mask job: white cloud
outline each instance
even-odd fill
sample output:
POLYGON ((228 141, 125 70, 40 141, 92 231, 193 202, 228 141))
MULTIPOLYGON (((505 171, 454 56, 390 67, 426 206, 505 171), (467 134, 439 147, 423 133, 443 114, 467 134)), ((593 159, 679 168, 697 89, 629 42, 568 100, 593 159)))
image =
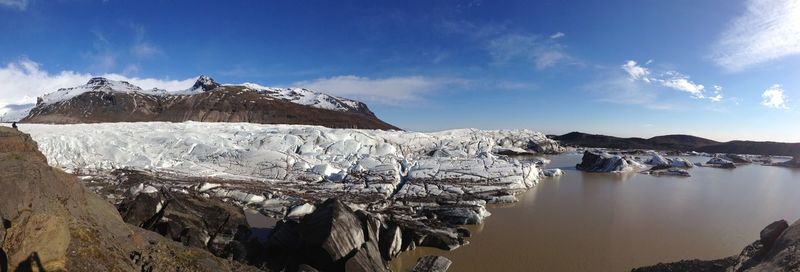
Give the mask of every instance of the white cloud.
POLYGON ((721 102, 723 98, 722 91, 722 87, 718 85, 714 85, 713 88, 714 92, 714 96, 709 97, 707 98, 713 102, 721 102))
POLYGON ((456 84, 463 84, 464 82, 460 80, 437 79, 419 76, 393 77, 378 79, 373 79, 351 75, 337 76, 293 83, 292 87, 300 87, 322 92, 333 95, 346 97, 361 100, 389 104, 394 104, 411 101, 419 100, 422 94, 456 84))
POLYGON ((694 83, 688 77, 675 72, 671 72, 672 77, 664 79, 657 79, 657 81, 666 87, 681 91, 690 93, 694 98, 705 98, 704 94, 705 88, 703 85, 694 83))
POLYGON ((118 74, 100 74, 96 75, 71 71, 63 71, 56 73, 51 73, 41 68, 41 65, 28 59, 23 59, 9 63, 4 67, 0 67, 0 87, 0 115, 18 109, 15 105, 35 103, 37 97, 61 88, 72 87, 84 84, 92 77, 100 76, 115 80, 123 80, 146 89, 158 87, 170 91, 175 91, 189 88, 194 82, 196 78, 177 80, 131 77, 118 74))
POLYGON ((557 32, 551 35, 550 36, 551 39, 557 39, 561 38, 565 36, 565 34, 561 32, 557 32))
POLYGON ((27 8, 29 1, 27 0, 0 0, 0 6, 4 6, 17 9, 22 11, 27 9, 27 8))
POLYGON ((739 71, 754 65, 763 63, 800 53, 800 0, 748 0, 746 4, 746 10, 742 16, 735 19, 723 33, 714 46, 711 58, 719 65, 731 71, 739 71))
POLYGON ((517 60, 531 61, 537 69, 543 69, 551 67, 568 58, 561 45, 553 40, 547 39, 543 39, 535 35, 513 33, 499 36, 489 41, 487 47, 494 64, 505 64, 517 60))
POLYGON ((761 105, 771 108, 780 109, 788 109, 787 103, 789 98, 785 94, 785 92, 781 85, 776 84, 765 90, 762 94, 762 99, 761 105))
MULTIPOLYGON (((713 102, 719 102, 723 99, 722 92, 722 87, 715 85, 713 91, 715 96, 707 97, 705 94, 706 89, 704 85, 693 82, 689 77, 676 71, 666 71, 657 76, 652 76, 651 70, 638 64, 635 60, 629 60, 620 67, 628 74, 628 79, 633 82, 641 80, 646 83, 655 83, 668 88, 689 93, 693 98, 702 99, 708 99, 713 102)), ((652 63, 650 59, 645 65, 652 63)))
POLYGON ((650 79, 648 77, 650 73, 649 69, 643 67, 638 65, 636 61, 632 60, 628 60, 622 67, 628 74, 631 81, 633 81, 641 79, 646 82, 650 82, 650 79))

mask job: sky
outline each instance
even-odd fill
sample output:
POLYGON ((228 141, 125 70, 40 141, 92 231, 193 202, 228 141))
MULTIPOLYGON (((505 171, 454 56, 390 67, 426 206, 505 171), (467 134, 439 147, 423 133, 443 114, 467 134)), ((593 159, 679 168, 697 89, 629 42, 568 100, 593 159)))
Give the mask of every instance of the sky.
POLYGON ((251 82, 274 87, 302 87, 366 102, 378 117, 401 128, 418 131, 432 131, 456 128, 506 129, 527 128, 554 135, 575 131, 630 137, 648 137, 667 134, 690 134, 722 141, 738 139, 800 142, 800 0, 553 1, 493 1, 465 0, 417 1, 270 1, 239 0, 224 1, 130 0, 0 0, 0 116, 29 107, 43 94, 62 88, 80 85, 95 75, 128 81, 147 89, 155 87, 175 91, 189 88, 199 75, 207 75, 222 83, 251 82))

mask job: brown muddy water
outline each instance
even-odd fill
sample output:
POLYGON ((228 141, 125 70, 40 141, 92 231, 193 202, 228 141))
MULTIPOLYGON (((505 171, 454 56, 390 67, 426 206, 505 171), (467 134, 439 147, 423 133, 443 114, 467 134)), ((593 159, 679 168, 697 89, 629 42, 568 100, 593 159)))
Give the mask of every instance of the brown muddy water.
MULTIPOLYGON (((430 248, 419 248, 402 254, 390 264, 393 271, 408 271, 419 257, 427 255, 442 255, 453 261, 450 271, 628 271, 635 267, 686 259, 714 259, 738 254, 743 247, 756 240, 762 227, 776 220, 785 219, 791 223, 800 217, 800 170, 758 165, 745 165, 735 169, 695 168, 689 170, 692 177, 657 177, 635 173, 621 174, 585 173, 575 170, 574 165, 582 159, 580 154, 565 154, 551 157, 552 161, 546 168, 560 168, 566 172, 566 176, 545 179, 532 189, 518 197, 520 201, 512 205, 490 207, 491 216, 481 225, 468 227, 473 233, 470 244, 449 252, 430 248)), ((705 162, 709 158, 696 157, 688 159, 694 162, 705 162)))

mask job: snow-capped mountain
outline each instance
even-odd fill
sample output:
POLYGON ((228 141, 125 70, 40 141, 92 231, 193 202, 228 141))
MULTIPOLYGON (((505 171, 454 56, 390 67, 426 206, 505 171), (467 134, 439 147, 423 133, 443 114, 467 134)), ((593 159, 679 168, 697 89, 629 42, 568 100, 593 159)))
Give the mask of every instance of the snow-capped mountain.
POLYGON ((75 87, 58 89, 57 91, 50 93, 44 95, 38 99, 37 104, 52 104, 71 99, 79 95, 89 92, 122 93, 137 93, 153 95, 164 95, 168 94, 165 90, 159 89, 144 90, 141 88, 125 81, 116 81, 100 77, 96 77, 89 80, 87 84, 75 87))
POLYGON ((145 90, 128 82, 111 80, 104 78, 92 78, 87 84, 70 88, 63 88, 39 98, 36 105, 22 122, 49 123, 135 122, 142 121, 179 121, 238 122, 300 124, 320 125, 331 127, 390 129, 397 128, 378 119, 364 103, 300 88, 279 88, 262 86, 254 83, 232 84, 220 84, 207 76, 200 76, 193 86, 184 90, 172 92, 160 89, 145 90))

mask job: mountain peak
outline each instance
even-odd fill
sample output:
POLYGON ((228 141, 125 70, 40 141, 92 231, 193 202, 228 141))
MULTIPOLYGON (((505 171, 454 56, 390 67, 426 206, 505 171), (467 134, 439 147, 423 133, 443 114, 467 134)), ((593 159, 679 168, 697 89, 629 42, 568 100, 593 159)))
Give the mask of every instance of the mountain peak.
POLYGON ((103 77, 93 77, 95 78, 91 78, 87 83, 87 85, 105 85, 109 84, 109 80, 103 77))
POLYGON ((202 75, 198 77, 198 78, 194 85, 193 85, 191 89, 193 90, 197 90, 199 89, 203 91, 209 91, 221 86, 220 84, 215 81, 210 77, 203 75, 202 75))

